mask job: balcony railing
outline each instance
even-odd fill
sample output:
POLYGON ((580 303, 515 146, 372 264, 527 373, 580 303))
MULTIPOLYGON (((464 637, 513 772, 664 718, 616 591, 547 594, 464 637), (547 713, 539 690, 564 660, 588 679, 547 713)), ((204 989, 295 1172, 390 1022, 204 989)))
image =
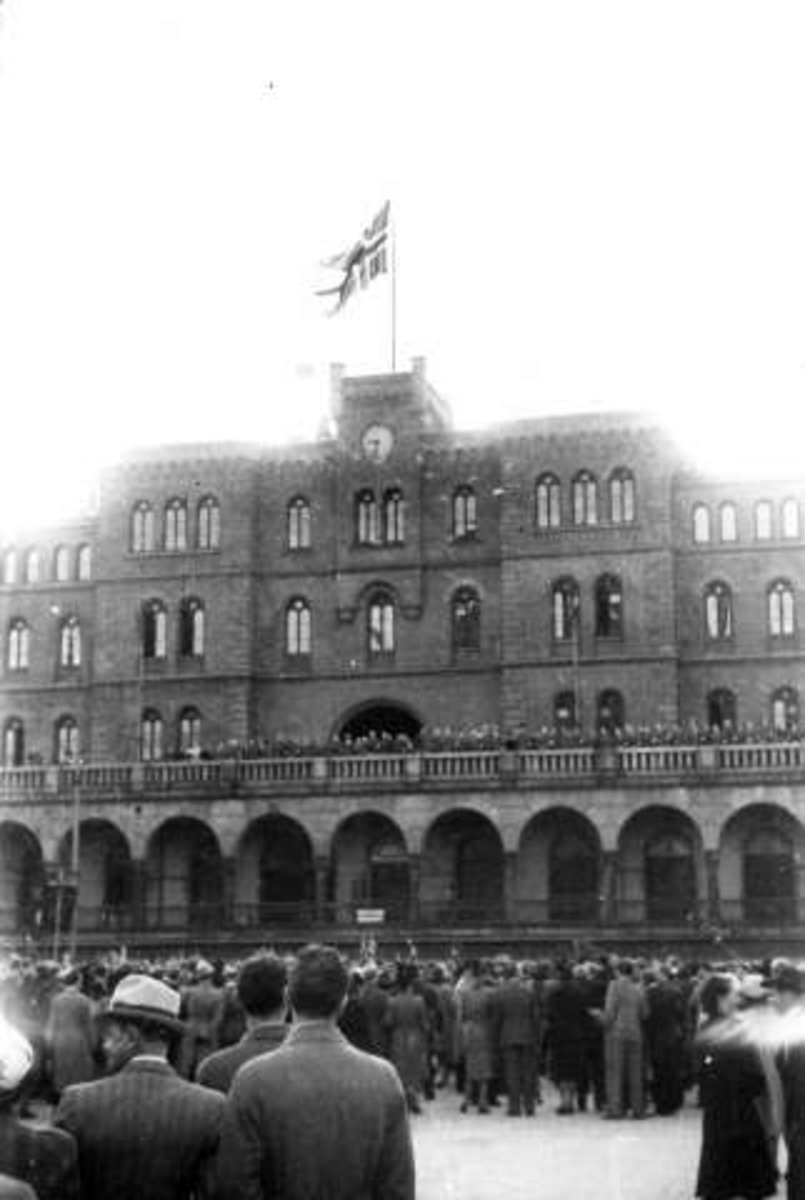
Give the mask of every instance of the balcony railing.
POLYGON ((321 755, 141 763, 89 763, 73 766, 33 766, 0 768, 0 800, 23 802, 68 794, 79 788, 83 792, 102 796, 144 795, 178 790, 213 796, 227 790, 324 791, 369 787, 397 789, 412 786, 437 789, 470 784, 486 787, 551 787, 582 782, 619 783, 650 778, 660 781, 779 778, 792 773, 805 778, 805 750, 800 742, 591 747, 465 750, 321 755))

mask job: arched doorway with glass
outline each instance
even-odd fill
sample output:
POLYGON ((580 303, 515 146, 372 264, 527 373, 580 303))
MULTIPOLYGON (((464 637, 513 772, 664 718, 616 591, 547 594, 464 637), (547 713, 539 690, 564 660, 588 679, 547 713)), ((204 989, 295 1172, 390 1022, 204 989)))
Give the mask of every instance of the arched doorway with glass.
POLYGON ((761 803, 748 805, 733 815, 724 827, 719 852, 719 875, 722 916, 727 923, 741 921, 761 926, 784 927, 798 919, 801 902, 803 865, 805 861, 805 828, 792 814, 776 805, 761 803))
POLYGON ((333 898, 337 908, 344 909, 348 920, 357 908, 382 910, 387 921, 405 921, 408 915, 410 900, 410 871, 407 847, 401 830, 389 816, 373 811, 355 813, 344 820, 337 829, 332 842, 332 864, 333 898))
POLYGON ((470 809, 453 809, 437 817, 426 833, 421 863, 421 912, 423 919, 446 923, 475 924, 502 920, 504 913, 504 852, 499 832, 488 818, 470 809))
POLYGON ((557 807, 545 810, 531 818, 521 836, 517 865, 517 898, 516 911, 519 919, 532 923, 593 923, 598 920, 600 843, 596 829, 587 818, 569 808, 557 807))
POLYGON ((703 845, 699 829, 686 814, 666 806, 650 806, 637 812, 626 823, 621 832, 618 857, 618 918, 622 921, 695 928, 705 915, 701 897, 705 894, 703 845))
POLYGON ((299 923, 312 918, 315 899, 315 874, 312 843, 304 827, 297 821, 282 813, 268 813, 251 822, 241 837, 237 853, 236 884, 236 919, 239 925, 264 926, 299 923))
MULTIPOLYGON (((120 829, 108 820, 91 818, 80 822, 78 842, 77 915, 77 928, 84 931, 123 930, 129 927, 132 913, 133 883, 132 861, 128 841, 120 829)), ((59 857, 62 866, 67 872, 73 863, 72 830, 63 839, 59 857)))
POLYGON ((223 863, 219 844, 213 830, 199 819, 184 816, 167 819, 151 836, 146 857, 146 911, 148 925, 153 928, 176 929, 212 929, 220 926, 223 918, 223 863))
POLYGON ((45 871, 41 846, 36 835, 20 823, 5 821, 0 824, 0 932, 6 935, 34 937, 44 931, 45 887, 45 871))

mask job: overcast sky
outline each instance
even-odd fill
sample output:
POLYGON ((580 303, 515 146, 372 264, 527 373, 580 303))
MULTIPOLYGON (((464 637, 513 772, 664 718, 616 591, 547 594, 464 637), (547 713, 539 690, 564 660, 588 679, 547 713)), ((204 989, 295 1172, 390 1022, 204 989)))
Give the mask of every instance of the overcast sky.
POLYGON ((701 457, 728 471, 805 470, 805 5, 732 0, 499 2, 286 0, 0 0, 0 393, 3 417, 0 522, 67 512, 99 466, 133 444, 228 439, 273 443, 314 436, 327 408, 329 361, 344 360, 352 369, 390 368, 390 322, 382 286, 335 319, 314 296, 320 259, 347 247, 385 199, 391 199, 397 232, 398 366, 425 354, 431 381, 451 403, 457 425, 471 429, 508 418, 605 409, 660 411, 701 457))

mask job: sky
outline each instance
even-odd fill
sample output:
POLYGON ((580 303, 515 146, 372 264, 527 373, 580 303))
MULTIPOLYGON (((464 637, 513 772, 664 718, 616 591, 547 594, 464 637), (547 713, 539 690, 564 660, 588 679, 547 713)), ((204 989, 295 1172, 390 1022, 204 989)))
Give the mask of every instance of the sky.
POLYGON ((451 405, 457 428, 476 429, 508 419, 600 410, 642 410, 658 414, 702 466, 732 474, 802 474, 805 415, 805 6, 732 0, 500 0, 496 3, 382 0, 0 0, 0 528, 64 517, 89 495, 98 470, 133 445, 228 440, 274 444, 314 438, 328 409, 329 364, 338 360, 354 371, 391 369, 391 307, 385 281, 332 318, 315 290, 322 285, 321 260, 349 247, 385 200, 391 200, 396 240, 397 368, 423 354, 431 382, 451 405))

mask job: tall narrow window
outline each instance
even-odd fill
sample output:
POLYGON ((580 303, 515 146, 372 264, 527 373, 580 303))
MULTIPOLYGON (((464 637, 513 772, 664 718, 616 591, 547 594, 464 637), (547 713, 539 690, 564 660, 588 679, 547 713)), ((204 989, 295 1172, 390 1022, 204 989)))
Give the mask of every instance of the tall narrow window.
POLYGON ((28 669, 30 662, 30 628, 23 618, 15 618, 10 622, 7 643, 7 661, 8 669, 12 671, 19 671, 28 669))
POLYGON ((386 490, 383 499, 383 531, 385 543, 389 545, 402 545, 405 539, 404 522, 404 500, 401 490, 396 488, 386 490))
POLYGON ((795 599, 793 587, 788 581, 778 580, 771 585, 767 593, 768 607, 768 632, 771 637, 780 638, 789 638, 795 635, 795 599))
POLYGON ((80 756, 79 729, 77 721, 71 716, 62 716, 56 724, 55 731, 55 759, 58 764, 65 765, 77 763, 80 756))
POLYGON ((180 712, 178 732, 178 752, 183 757, 197 757, 201 750, 201 715, 198 709, 191 707, 187 707, 180 712))
POLYGON ((773 507, 770 501, 764 500, 758 502, 755 506, 754 514, 755 518, 755 536, 756 540, 770 540, 773 535, 773 507))
POLYGON ((698 544, 710 543, 711 535, 710 512, 706 505, 699 503, 694 506, 692 514, 693 541, 698 544))
POLYGON ((40 555, 38 549, 32 549, 27 552, 25 563, 25 582, 29 584, 35 584, 40 582, 40 555))
POLYGON ((61 584, 70 580, 70 552, 67 546, 58 546, 55 552, 53 562, 54 579, 61 584))
POLYGON ((781 513, 781 525, 783 538, 788 539, 797 539, 800 535, 800 514, 799 503, 797 499, 790 497, 783 501, 781 513))
POLYGON ((81 626, 78 617, 72 616, 63 622, 60 632, 60 666, 67 668, 75 668, 80 666, 82 657, 81 648, 81 626))
POLYGON ((557 581, 552 587, 552 625, 553 637, 555 641, 567 641, 578 637, 580 612, 580 598, 579 587, 575 580, 568 578, 564 578, 557 581))
POLYGON ((179 652, 182 657, 203 657, 205 650, 205 611, 202 602, 196 598, 187 598, 181 603, 179 619, 179 652))
POLYGON ((200 499, 197 510, 197 546, 199 550, 214 550, 220 547, 220 507, 216 499, 210 495, 200 499))
POLYGON ((3 571, 2 580, 4 584, 10 585, 17 583, 18 558, 16 549, 8 549, 3 556, 3 571))
POLYGON ((167 653, 167 613, 164 605, 158 600, 153 600, 146 603, 143 608, 142 645, 143 658, 149 660, 160 660, 165 658, 167 653))
POLYGON ((723 502, 719 508, 720 540, 724 543, 732 543, 737 541, 737 512, 735 504, 731 502, 723 502))
POLYGON ((597 723, 599 731, 613 733, 624 728, 625 721, 625 707, 623 697, 619 691, 612 689, 608 689, 599 694, 597 705, 597 723))
POLYGON ((288 605, 286 611, 286 633, 285 644, 286 654, 293 657, 310 655, 311 649, 312 620, 310 607, 307 601, 302 598, 294 598, 288 605))
POLYGON ((481 600, 474 588, 465 587, 460 589, 454 594, 451 603, 452 642, 454 651, 479 651, 481 643, 481 600))
POLYGON ((143 553, 152 552, 155 548, 155 521, 153 507, 147 501, 140 501, 135 506, 132 512, 131 537, 131 548, 134 553, 143 553))
POLYGON ((595 478, 589 471, 582 471, 574 478, 572 486, 573 512, 573 521, 576 526, 595 526, 598 520, 597 501, 597 483, 595 478))
POLYGON ((296 497, 289 503, 287 511, 287 543, 290 550, 310 549, 311 545, 311 512, 309 503, 303 497, 296 497))
POLYGON ((799 699, 797 691, 788 685, 778 689, 772 694, 770 704, 770 713, 771 723, 775 733, 784 735, 797 732, 799 727, 799 699))
POLYGON ((91 580, 92 568, 92 551, 89 545, 84 544, 78 548, 77 557, 77 577, 79 581, 84 582, 91 580))
POLYGON ((453 496, 453 535, 455 539, 472 538, 477 534, 477 514, 476 497, 473 487, 464 485, 457 488, 453 496))
POLYGON ((165 512, 164 545, 165 550, 179 552, 187 550, 187 507, 184 501, 177 499, 172 499, 166 506, 165 512))
POLYGON ((737 705, 734 693, 727 688, 718 688, 707 694, 707 722, 710 727, 725 731, 735 728, 737 719, 737 705))
POLYGON ((367 610, 367 634, 368 652, 370 657, 389 655, 393 654, 395 650, 395 610, 393 602, 389 596, 382 593, 377 593, 370 599, 367 610))
POLYGON ((707 585, 705 592, 705 626, 708 639, 713 640, 721 640, 733 638, 733 606, 732 593, 728 585, 720 581, 715 581, 707 585))
POLYGON ((23 766, 25 762, 25 739, 23 722, 18 718, 9 718, 4 727, 3 736, 3 764, 7 767, 16 767, 23 766))
POLYGON ((362 545, 377 545, 381 542, 380 516, 378 504, 373 492, 368 488, 359 493, 356 499, 357 542, 362 545))
POLYGON ((558 528, 561 523, 561 491, 559 478, 552 474, 544 474, 536 481, 535 502, 535 521, 538 529, 558 528))
POLYGON ((147 709, 142 713, 140 736, 140 752, 141 760, 145 762, 160 761, 163 756, 163 722, 160 713, 153 709, 147 709))
POLYGON ((610 519, 613 524, 630 524, 634 522, 636 513, 635 496, 635 482, 632 473, 624 468, 618 468, 612 474, 609 481, 610 511, 610 519))
POLYGON ((596 608, 596 636, 600 638, 621 638, 623 634, 623 601, 621 581, 615 575, 604 575, 597 580, 595 592, 596 608))

